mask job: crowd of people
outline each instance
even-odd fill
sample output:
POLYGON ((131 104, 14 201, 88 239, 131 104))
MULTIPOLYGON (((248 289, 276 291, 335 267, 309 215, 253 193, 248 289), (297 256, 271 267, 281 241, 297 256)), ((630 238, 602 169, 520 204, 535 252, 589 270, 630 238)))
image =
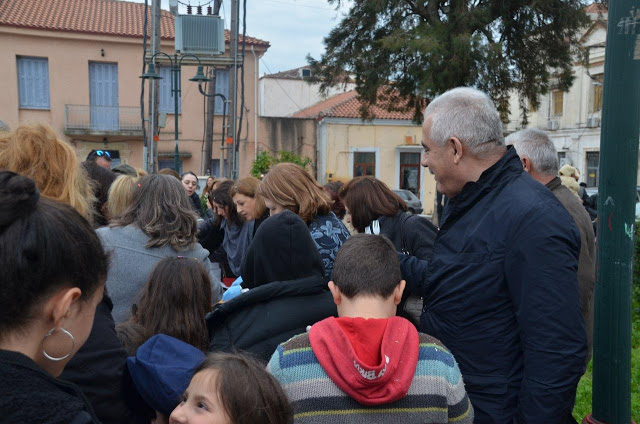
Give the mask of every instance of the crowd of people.
POLYGON ((6 423, 266 423, 270 424, 342 422, 365 423, 571 423, 576 387, 590 357, 593 323, 594 231, 582 200, 562 184, 556 151, 544 131, 524 130, 504 138, 499 114, 489 96, 473 88, 456 88, 432 100, 424 112, 422 165, 429 168, 446 200, 438 228, 425 217, 409 214, 406 203, 377 178, 364 176, 321 186, 308 171, 292 163, 275 164, 261 180, 249 176, 235 181, 209 177, 199 196, 197 175, 166 170, 151 175, 125 164, 112 167, 109 151, 97 150, 80 163, 73 148, 44 124, 23 125, 0 135, 0 373, 0 415, 6 423))

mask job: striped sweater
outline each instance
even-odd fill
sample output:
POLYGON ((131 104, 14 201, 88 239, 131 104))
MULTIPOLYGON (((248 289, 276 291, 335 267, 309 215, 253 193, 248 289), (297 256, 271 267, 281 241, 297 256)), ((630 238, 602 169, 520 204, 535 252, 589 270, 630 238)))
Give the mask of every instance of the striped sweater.
POLYGON ((435 338, 419 333, 419 356, 415 374, 406 396, 392 403, 374 406, 365 406, 352 399, 336 386, 319 363, 312 349, 308 334, 301 334, 278 346, 269 363, 267 368, 282 385, 294 409, 294 422, 307 424, 334 423, 364 423, 368 424, 383 423, 473 423, 473 409, 465 390, 464 385, 458 366, 450 352, 435 338))

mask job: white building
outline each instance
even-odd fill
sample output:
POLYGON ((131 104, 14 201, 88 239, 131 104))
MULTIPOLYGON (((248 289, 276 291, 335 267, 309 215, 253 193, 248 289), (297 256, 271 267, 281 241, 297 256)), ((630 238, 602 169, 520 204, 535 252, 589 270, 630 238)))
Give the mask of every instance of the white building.
MULTIPOLYGON (((603 6, 594 4, 587 7, 586 11, 592 20, 590 27, 585 30, 581 40, 589 51, 588 67, 578 58, 573 65, 575 80, 568 93, 553 89, 546 95, 540 97, 540 105, 538 109, 529 113, 529 127, 536 127, 547 131, 557 149, 561 165, 568 163, 580 170, 580 182, 586 182, 589 187, 598 186, 599 180, 598 168, 599 160, 601 125, 602 94, 606 37, 607 11, 603 6)), ((511 132, 521 129, 521 113, 519 109, 517 96, 513 95, 511 101, 510 123, 506 125, 506 131, 511 132)))
POLYGON ((355 84, 349 83, 344 86, 330 88, 327 95, 323 96, 320 92, 320 84, 314 83, 309 83, 308 79, 311 75, 311 70, 306 66, 286 71, 264 76, 260 78, 259 86, 260 90, 260 115, 266 117, 286 117, 335 95, 355 89, 355 84))

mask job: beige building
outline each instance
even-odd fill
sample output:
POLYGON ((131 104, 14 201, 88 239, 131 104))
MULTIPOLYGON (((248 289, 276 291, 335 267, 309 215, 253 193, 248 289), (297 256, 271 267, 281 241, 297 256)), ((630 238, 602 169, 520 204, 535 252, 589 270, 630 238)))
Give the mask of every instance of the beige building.
POLYGON ((360 117, 359 109, 361 104, 354 90, 335 96, 292 115, 292 119, 314 118, 316 127, 317 158, 316 165, 317 179, 322 184, 334 180, 346 181, 359 175, 371 175, 383 181, 392 189, 405 189, 413 192, 422 202, 425 214, 432 214, 434 208, 435 190, 435 180, 428 170, 420 165, 421 151, 421 125, 412 121, 412 112, 390 112, 380 105, 372 108, 374 119, 364 122, 360 117))
MULTIPOLYGON (((0 107, 0 121, 11 128, 23 122, 47 122, 59 135, 74 144, 82 160, 92 150, 102 149, 110 152, 116 163, 121 162, 143 167, 142 121, 140 103, 143 43, 144 4, 122 1, 100 0, 0 0, 0 56, 4 61, 0 68, 0 92, 4 93, 0 107)), ((188 80, 197 72, 195 66, 182 66, 182 90, 179 114, 179 145, 182 170, 203 174, 204 97, 199 93, 197 84, 188 80)), ((240 176, 248 174, 255 149, 257 90, 259 57, 268 49, 270 43, 247 36, 245 64, 245 110, 240 141, 240 176)), ((169 67, 163 67, 158 72, 165 78, 160 82, 159 109, 163 125, 157 145, 160 167, 173 167, 174 135, 174 108, 170 90, 169 67)), ((174 15, 162 10, 161 27, 161 50, 171 56, 174 52, 174 15)), ((222 121, 222 103, 218 98, 214 121, 213 172, 219 169, 222 121)), ((228 69, 217 68, 216 91, 228 96, 228 69)), ((145 98, 144 105, 147 115, 149 101, 145 98)), ((145 96, 149 94, 149 84, 145 83, 145 96)))
MULTIPOLYGON (((569 164, 577 168, 581 174, 580 182, 584 182, 590 187, 597 187, 599 183, 599 166, 605 51, 607 24, 607 9, 602 5, 594 3, 585 9, 592 23, 584 31, 580 40, 589 52, 588 62, 576 58, 573 67, 575 79, 571 88, 566 92, 554 89, 539 98, 540 104, 539 109, 530 111, 528 126, 546 130, 558 152, 560 165, 569 164)), ((513 95, 510 104, 510 121, 505 128, 508 133, 522 128, 517 96, 513 95)))

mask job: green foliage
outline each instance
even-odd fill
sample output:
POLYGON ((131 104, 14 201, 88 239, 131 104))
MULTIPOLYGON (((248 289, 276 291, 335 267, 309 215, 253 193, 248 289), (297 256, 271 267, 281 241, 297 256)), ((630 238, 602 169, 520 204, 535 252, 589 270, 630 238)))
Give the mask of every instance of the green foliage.
POLYGON ((262 151, 257 157, 252 166, 251 175, 258 178, 267 173, 271 167, 279 163, 287 162, 296 164, 306 169, 307 167, 312 161, 309 157, 302 157, 291 152, 287 151, 278 151, 278 157, 274 157, 269 151, 262 151))
MULTIPOLYGON (((489 93, 496 102, 504 120, 507 116, 509 92, 515 91, 519 94, 523 123, 527 120, 528 104, 539 107, 538 94, 544 94, 554 86, 567 91, 573 82, 572 65, 575 46, 579 45, 580 34, 590 21, 584 10, 585 4, 582 0, 490 0, 484 1, 468 0, 453 2, 444 0, 352 0, 350 10, 324 40, 326 51, 319 59, 306 57, 312 69, 311 82, 321 82, 323 90, 345 83, 349 74, 353 76, 358 93, 364 104, 361 114, 365 120, 371 118, 369 108, 381 100, 390 100, 387 107, 414 110, 414 120, 420 121, 426 100, 457 86, 474 86, 489 93), (397 98, 406 98, 408 102, 398 102, 397 98)), ((345 0, 327 0, 330 4, 338 6, 345 0)))

